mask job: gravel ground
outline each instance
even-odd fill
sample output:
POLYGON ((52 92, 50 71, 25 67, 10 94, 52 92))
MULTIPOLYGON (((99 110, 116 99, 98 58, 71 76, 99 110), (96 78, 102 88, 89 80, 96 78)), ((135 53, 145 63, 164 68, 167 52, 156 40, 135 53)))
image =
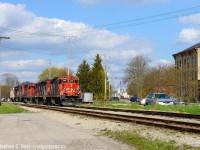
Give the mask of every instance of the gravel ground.
POLYGON ((110 130, 117 131, 115 130, 121 131, 123 130, 132 131, 146 138, 152 139, 153 140, 158 139, 164 141, 174 141, 179 145, 185 144, 190 145, 194 147, 199 147, 200 149, 200 137, 198 134, 182 133, 176 131, 165 129, 161 129, 156 127, 152 127, 135 124, 128 123, 124 123, 117 121, 111 121, 102 119, 98 119, 91 117, 84 116, 72 114, 65 114, 65 113, 39 109, 27 107, 22 107, 24 108, 31 112, 39 113, 44 116, 51 118, 64 123, 68 125, 76 128, 80 128, 84 130, 86 130, 90 133, 94 135, 100 135, 101 130, 106 128, 110 130))

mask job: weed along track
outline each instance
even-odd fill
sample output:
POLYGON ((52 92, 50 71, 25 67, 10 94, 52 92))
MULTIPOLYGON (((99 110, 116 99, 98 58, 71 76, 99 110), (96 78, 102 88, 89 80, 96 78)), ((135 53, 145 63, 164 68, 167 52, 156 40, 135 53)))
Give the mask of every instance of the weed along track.
POLYGON ((174 115, 169 117, 159 115, 148 115, 133 113, 124 112, 120 111, 115 112, 117 111, 106 110, 104 107, 104 110, 89 109, 85 108, 71 107, 66 107, 50 106, 44 105, 24 104, 20 104, 23 106, 38 108, 62 112, 67 113, 72 113, 77 114, 90 116, 99 118, 125 122, 135 123, 145 125, 157 127, 170 129, 177 130, 183 132, 187 132, 200 134, 200 121, 196 119, 187 119, 183 117, 184 118, 178 118, 174 115))

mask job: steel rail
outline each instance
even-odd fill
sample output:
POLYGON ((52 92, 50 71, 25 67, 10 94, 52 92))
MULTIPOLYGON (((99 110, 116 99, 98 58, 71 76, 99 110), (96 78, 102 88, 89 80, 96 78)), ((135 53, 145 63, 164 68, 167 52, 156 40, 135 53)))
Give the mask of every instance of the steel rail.
MULTIPOLYGON (((118 108, 113 108, 101 107, 97 107, 89 106, 91 107, 85 106, 76 105, 75 107, 78 108, 82 108, 92 110, 98 110, 109 111, 120 112, 124 112, 140 114, 160 116, 172 117, 181 118, 196 119, 200 119, 200 115, 194 114, 183 113, 173 112, 168 112, 152 110, 140 110, 134 109, 118 108)), ((19 104, 18 102, 14 102, 14 104, 19 104)))
POLYGON ((136 116, 125 114, 127 115, 111 113, 107 112, 91 110, 85 110, 78 108, 72 108, 60 107, 52 106, 40 105, 26 104, 22 104, 22 106, 26 106, 30 107, 39 108, 57 111, 67 113, 73 113, 95 117, 106 119, 108 119, 118 121, 128 122, 146 125, 150 126, 159 127, 176 130, 183 132, 197 133, 198 135, 200 132, 200 125, 199 123, 189 122, 180 121, 163 119, 159 118, 155 118, 142 116, 136 116))
POLYGON ((185 113, 169 112, 155 111, 147 110, 143 110, 129 109, 113 108, 99 107, 95 107, 79 106, 75 106, 78 108, 92 109, 97 110, 112 111, 120 112, 124 112, 137 113, 149 115, 154 115, 167 116, 172 117, 183 118, 196 119, 200 119, 200 115, 192 114, 185 113))

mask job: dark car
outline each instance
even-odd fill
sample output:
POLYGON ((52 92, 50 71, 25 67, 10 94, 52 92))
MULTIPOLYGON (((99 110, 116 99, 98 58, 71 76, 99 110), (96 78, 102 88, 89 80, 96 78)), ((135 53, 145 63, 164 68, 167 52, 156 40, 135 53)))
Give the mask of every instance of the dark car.
POLYGON ((131 97, 130 100, 132 102, 139 102, 139 99, 136 97, 131 97))
POLYGON ((113 101, 114 100, 119 101, 119 97, 112 97, 108 100, 113 101))

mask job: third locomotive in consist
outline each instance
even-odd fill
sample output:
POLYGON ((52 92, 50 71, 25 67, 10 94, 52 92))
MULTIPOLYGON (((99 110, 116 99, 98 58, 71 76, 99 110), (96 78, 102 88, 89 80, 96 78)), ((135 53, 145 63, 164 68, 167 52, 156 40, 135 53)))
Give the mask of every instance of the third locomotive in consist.
POLYGON ((78 102, 80 95, 79 87, 78 82, 78 78, 74 76, 69 75, 65 75, 67 76, 56 77, 53 79, 48 79, 44 81, 36 83, 24 82, 14 87, 12 91, 12 101, 36 103, 37 104, 45 104, 56 105, 54 104, 65 105, 70 104, 75 105, 76 102, 78 102))

